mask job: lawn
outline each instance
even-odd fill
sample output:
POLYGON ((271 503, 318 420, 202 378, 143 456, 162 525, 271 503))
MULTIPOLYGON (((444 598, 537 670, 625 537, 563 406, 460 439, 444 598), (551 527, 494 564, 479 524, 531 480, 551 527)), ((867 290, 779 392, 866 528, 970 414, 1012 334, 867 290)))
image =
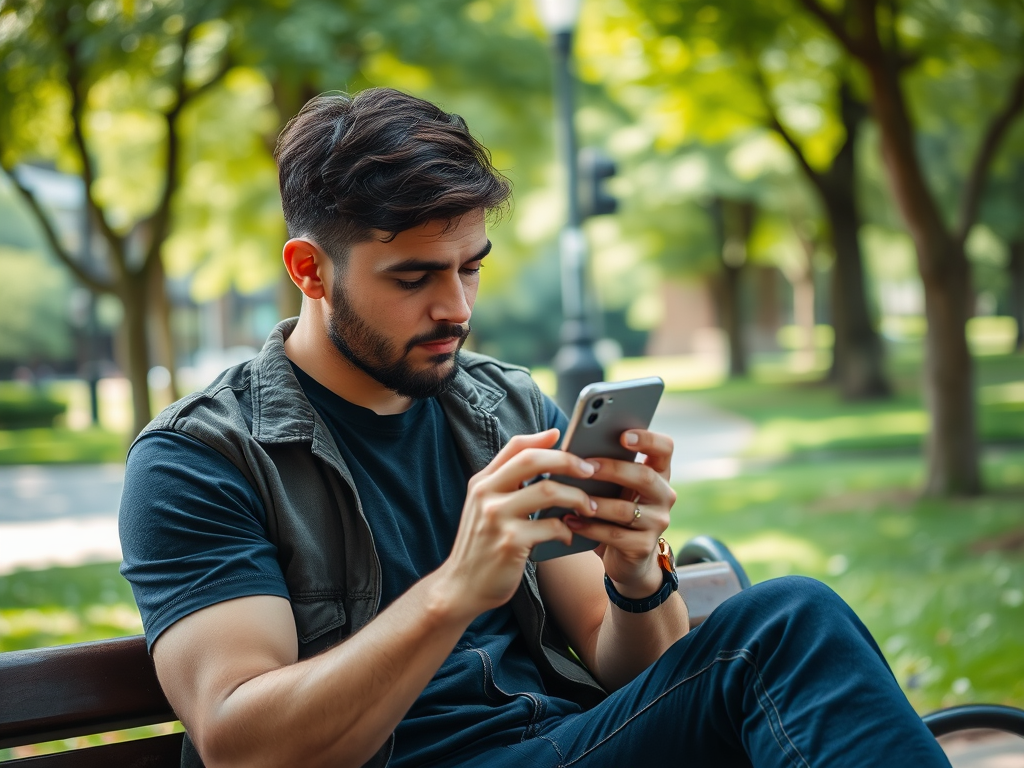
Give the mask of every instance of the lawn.
POLYGON ((802 574, 822 579, 851 604, 878 640, 905 691, 920 712, 958 703, 981 701, 1024 705, 1024 519, 1024 449, 988 450, 984 466, 988 495, 975 499, 944 501, 919 499, 917 492, 924 470, 918 457, 854 458, 793 462, 750 471, 738 478, 681 485, 668 539, 677 547, 694 534, 707 533, 728 543, 755 582, 788 574, 802 574))
MULTIPOLYGON (((708 404, 749 418, 757 427, 756 438, 746 453, 749 458, 778 459, 797 456, 896 453, 919 452, 930 421, 921 401, 921 355, 917 348, 896 349, 889 367, 894 393, 889 400, 844 402, 833 387, 818 380, 802 380, 769 361, 755 368, 752 378, 726 382, 711 388, 693 391, 692 395, 708 404)), ((975 371, 980 439, 984 444, 1024 447, 1024 355, 994 355, 977 357, 975 371)))

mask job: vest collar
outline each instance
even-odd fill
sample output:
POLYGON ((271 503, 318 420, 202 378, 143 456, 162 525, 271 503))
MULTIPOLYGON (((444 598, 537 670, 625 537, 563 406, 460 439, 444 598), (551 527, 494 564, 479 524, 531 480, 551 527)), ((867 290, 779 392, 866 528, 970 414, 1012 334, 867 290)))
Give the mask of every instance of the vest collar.
MULTIPOLYGON (((264 444, 299 442, 312 442, 320 429, 318 416, 304 395, 284 348, 285 341, 297 325, 298 317, 293 317, 282 321, 274 328, 260 352, 251 362, 250 367, 253 416, 252 433, 255 439, 264 444)), ((506 397, 506 391, 476 379, 465 370, 479 363, 480 358, 472 353, 460 352, 461 367, 450 389, 438 397, 447 409, 456 408, 492 414, 506 397)))

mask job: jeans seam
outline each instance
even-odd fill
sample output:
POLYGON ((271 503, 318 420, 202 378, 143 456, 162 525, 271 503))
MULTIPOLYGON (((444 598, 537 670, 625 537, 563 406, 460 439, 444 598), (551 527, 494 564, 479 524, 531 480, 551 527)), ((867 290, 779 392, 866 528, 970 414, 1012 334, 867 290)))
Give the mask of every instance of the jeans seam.
MULTIPOLYGON (((737 651, 720 651, 712 661, 697 671, 679 681, 665 690, 650 702, 634 713, 621 724, 597 743, 570 761, 561 763, 558 768, 566 768, 578 762, 602 746, 623 730, 632 722, 637 719, 681 686, 699 677, 720 662, 732 661, 738 658, 751 664, 756 674, 760 686, 777 714, 777 709, 767 693, 757 666, 741 655, 750 653, 745 648, 737 651)), ((779 745, 782 752, 793 762, 792 756, 779 741, 767 712, 758 695, 758 702, 765 714, 774 738, 779 745)), ((783 729, 783 733, 804 764, 808 768, 808 764, 783 729)), ((779 728, 782 728, 780 716, 779 728)))
POLYGON ((497 682, 493 671, 494 667, 493 661, 486 650, 478 648, 471 649, 480 656, 484 666, 485 686, 488 681, 496 690, 510 699, 521 697, 527 698, 532 704, 533 713, 528 723, 521 740, 525 740, 530 735, 536 724, 542 718, 542 703, 540 699, 529 692, 515 693, 510 693, 504 690, 497 682))
POLYGON ((725 652, 735 654, 734 658, 740 658, 751 666, 757 678, 755 689, 757 693, 758 704, 764 713, 772 734, 781 750, 794 765, 810 768, 809 764, 786 731, 779 711, 768 691, 753 655, 746 649, 741 649, 737 651, 725 652), (776 731, 776 725, 782 736, 791 749, 799 758, 799 762, 796 761, 776 731), (770 713, 761 698, 766 699, 771 708, 770 713), (774 721, 772 716, 774 712, 774 721))

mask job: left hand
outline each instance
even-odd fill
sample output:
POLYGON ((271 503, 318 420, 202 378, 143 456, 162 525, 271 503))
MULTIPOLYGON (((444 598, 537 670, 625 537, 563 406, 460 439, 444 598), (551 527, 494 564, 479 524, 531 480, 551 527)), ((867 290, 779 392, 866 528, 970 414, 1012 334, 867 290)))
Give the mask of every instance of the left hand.
POLYGON ((642 453, 646 457, 642 463, 585 457, 589 463, 599 466, 592 479, 615 482, 625 488, 622 499, 596 498, 597 510, 584 510, 581 516, 567 515, 563 518, 571 531, 600 542, 595 551, 603 560, 605 571, 623 597, 638 599, 646 597, 660 590, 663 578, 657 562, 657 541, 669 525, 671 508, 678 497, 669 484, 673 442, 668 436, 646 430, 634 429, 623 433, 620 439, 625 447, 642 453), (640 517, 636 518, 635 511, 639 507, 640 517))

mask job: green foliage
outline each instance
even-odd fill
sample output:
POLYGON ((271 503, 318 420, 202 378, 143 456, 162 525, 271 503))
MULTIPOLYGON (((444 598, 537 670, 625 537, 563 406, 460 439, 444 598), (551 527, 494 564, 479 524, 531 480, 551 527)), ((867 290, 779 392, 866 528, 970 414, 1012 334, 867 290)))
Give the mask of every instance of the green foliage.
POLYGON ((126 435, 97 428, 74 430, 59 428, 37 428, 10 430, 0 430, 0 465, 70 463, 124 463, 128 445, 126 435))
POLYGON ((7 387, 0 391, 0 430, 24 429, 38 427, 51 427, 56 417, 64 413, 67 408, 66 404, 35 391, 27 387, 16 389, 7 387))
POLYGON ((30 361, 64 359, 70 355, 71 349, 66 298, 69 291, 69 279, 65 271, 39 253, 0 246, 0 308, 0 359, 30 361))

